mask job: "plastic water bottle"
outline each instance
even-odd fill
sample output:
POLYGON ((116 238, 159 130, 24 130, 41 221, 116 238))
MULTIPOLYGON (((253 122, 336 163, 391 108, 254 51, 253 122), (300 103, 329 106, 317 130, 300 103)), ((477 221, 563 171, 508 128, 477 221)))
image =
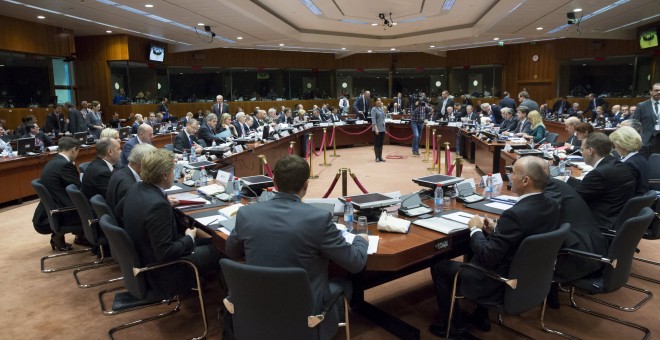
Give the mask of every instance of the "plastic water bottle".
POLYGON ((354 209, 351 200, 351 198, 346 198, 344 209, 344 224, 346 227, 348 232, 352 232, 353 231, 354 219, 354 209))
POLYGON ((194 148, 191 148, 190 153, 190 157, 189 161, 192 163, 197 162, 197 158, 196 151, 195 152, 194 148))
POLYGON ((204 186, 208 185, 208 175, 204 166, 202 166, 201 169, 200 182, 200 186, 204 186))
POLYGON ((183 155, 182 160, 185 161, 189 161, 189 157, 188 153, 186 149, 183 149, 183 155))
POLYGON ((234 177, 233 185, 234 197, 233 195, 234 201, 234 203, 241 203, 241 183, 238 177, 234 177))
POLYGON ((215 148, 216 147, 216 143, 215 139, 213 139, 211 147, 215 148))
POLYGON ((485 198, 489 200, 492 198, 493 192, 493 184, 492 173, 488 173, 486 180, 485 187, 485 198))
POLYGON ((441 183, 437 183, 437 185, 434 194, 434 211, 436 214, 441 212, 443 209, 444 192, 441 183))
POLYGON ((273 199, 275 195, 273 192, 273 188, 272 187, 268 187, 267 189, 266 196, 266 200, 268 200, 268 201, 273 199))
POLYGON ((40 153, 44 153, 44 144, 45 143, 41 142, 39 144, 40 149, 40 153))

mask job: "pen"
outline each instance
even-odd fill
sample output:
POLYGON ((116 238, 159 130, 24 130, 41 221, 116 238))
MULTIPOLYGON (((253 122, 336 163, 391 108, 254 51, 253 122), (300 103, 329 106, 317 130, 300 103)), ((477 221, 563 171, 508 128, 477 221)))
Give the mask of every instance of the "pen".
POLYGON ((206 226, 209 226, 213 224, 218 221, 217 217, 216 219, 206 224, 206 226))

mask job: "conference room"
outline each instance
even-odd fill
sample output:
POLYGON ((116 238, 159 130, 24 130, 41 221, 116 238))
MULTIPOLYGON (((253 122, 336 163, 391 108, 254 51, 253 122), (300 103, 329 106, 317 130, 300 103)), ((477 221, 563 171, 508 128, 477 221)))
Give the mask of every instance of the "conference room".
MULTIPOLYGON (((578 103, 578 118, 596 124, 595 131, 610 135, 617 128, 615 107, 651 107, 654 85, 659 82, 656 2, 643 0, 549 3, 537 0, 521 2, 485 1, 478 3, 446 0, 435 3, 413 2, 374 5, 311 1, 217 3, 205 0, 183 5, 160 1, 1 2, 4 35, 0 42, 0 121, 7 134, 0 137, 17 151, 13 136, 28 115, 45 132, 59 104, 71 103, 74 110, 83 112, 82 102, 100 102, 101 124, 108 125, 116 112, 122 128, 132 126, 136 114, 167 113, 171 130, 161 129, 150 141, 156 148, 169 149, 187 123, 176 124, 189 113, 212 112, 220 94, 232 118, 240 109, 258 121, 256 110, 291 108, 295 118, 297 104, 310 114, 313 107, 340 107, 342 95, 350 105, 339 124, 330 122, 290 127, 274 124, 263 141, 248 141, 230 153, 214 152, 210 170, 225 170, 240 178, 270 174, 279 160, 293 153, 307 160, 311 170, 305 199, 322 198, 337 180, 329 198, 372 193, 410 194, 422 189, 413 179, 447 172, 475 182, 477 195, 483 192, 480 182, 488 172, 502 177, 501 193, 516 196, 508 188, 510 168, 519 156, 510 141, 488 140, 491 135, 478 133, 465 118, 444 119, 448 103, 442 93, 447 90, 455 112, 476 111, 480 128, 498 121, 494 114, 511 100, 517 108, 527 98, 537 103, 548 135, 557 134, 547 154, 571 137, 563 124, 570 111, 559 103, 564 95, 570 105, 578 103), (370 114, 380 97, 386 117, 381 162, 375 162, 371 117, 362 122, 353 108, 356 101, 368 102, 370 114), (418 156, 412 152, 414 112, 420 99, 438 113, 441 121, 422 125, 418 156), (592 115, 600 105, 611 124, 598 125, 592 115), (391 104, 401 102, 402 114, 391 114, 391 104), (346 167, 346 186, 336 179, 346 167)), ((106 317, 99 310, 98 292, 123 285, 122 281, 90 288, 78 288, 71 269, 40 274, 37 263, 41 257, 54 254, 46 236, 35 232, 30 220, 40 200, 32 183, 58 154, 56 149, 33 150, 31 154, 0 159, 0 215, 13 238, 2 257, 9 276, 0 284, 8 293, 5 314, 9 337, 104 338, 111 327, 154 314, 150 309, 106 317)), ((369 282, 349 311, 352 338, 434 338, 428 327, 441 321, 429 265, 442 259, 463 258, 470 235, 446 235, 411 224, 408 234, 387 233, 370 224, 368 229, 381 237, 376 253, 368 256, 365 272, 351 276, 358 282, 369 282), (396 331, 387 326, 399 320, 409 324, 396 331), (421 239, 407 251, 396 248, 421 239)), ((545 326, 586 339, 615 335, 628 338, 644 337, 643 331, 587 316, 570 307, 570 293, 560 292, 561 309, 545 311, 545 326)), ((184 293, 180 313, 118 332, 115 337, 192 337, 205 329, 197 292, 184 293)), ((223 336, 223 289, 211 281, 202 283, 209 339, 223 336)), ((620 311, 575 297, 589 309, 659 331, 654 320, 655 298, 633 312, 620 311)), ((539 328, 540 304, 518 316, 504 316, 507 324, 534 338, 556 337, 539 328)), ((644 295, 624 288, 598 297, 632 306, 644 295)), ((124 275, 116 265, 78 273, 87 282, 124 275)), ((47 263, 79 264, 98 260, 88 252, 47 260, 47 263)), ((656 240, 642 239, 636 256, 657 261, 656 240)), ((631 273, 658 278, 657 266, 633 259, 631 273)), ((99 157, 92 143, 79 149, 75 163, 78 167, 99 157)), ((510 333, 494 325, 489 333, 472 328, 470 334, 479 338, 511 338, 510 333)), ((654 292, 657 284, 630 276, 628 284, 654 292)), ((496 218, 500 214, 470 209, 452 199, 453 208, 496 218)), ((655 132, 642 142, 652 155, 658 145, 655 132)), ((71 133, 69 125, 49 134, 56 142, 71 133)), ((210 235, 221 253, 222 235, 210 235)), ((71 121, 71 110, 67 109, 60 116, 71 121)), ((569 166, 576 177, 584 170, 569 166)), ((432 192, 420 196, 431 200, 432 192)), ((87 248, 74 244, 74 251, 87 248)), ((341 328, 335 337, 345 337, 341 328)), ((493 325, 498 317, 490 313, 493 325)))

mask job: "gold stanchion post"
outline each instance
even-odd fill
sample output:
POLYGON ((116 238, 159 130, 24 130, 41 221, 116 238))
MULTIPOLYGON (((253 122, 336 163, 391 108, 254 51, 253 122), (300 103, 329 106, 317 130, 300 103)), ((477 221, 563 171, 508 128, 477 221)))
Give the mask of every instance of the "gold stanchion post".
POLYGON ((348 168, 343 168, 339 170, 342 172, 342 196, 347 196, 347 187, 348 179, 347 181, 348 175, 348 168))
POLYGON ((293 152, 294 144, 297 142, 293 141, 290 141, 290 145, 289 147, 291 156, 292 154, 293 156, 293 152))
POLYGON ((333 125, 333 136, 335 136, 335 138, 333 138, 333 154, 329 156, 332 157, 340 157, 340 155, 337 155, 336 152, 336 137, 335 133, 336 125, 333 125))
POLYGON ((445 174, 448 175, 449 175, 449 168, 451 157, 450 149, 449 145, 450 143, 449 142, 445 142, 445 174))
POLYGON ((456 177, 461 177, 462 173, 462 167, 463 157, 461 156, 456 156, 456 160, 455 158, 456 163, 455 167, 456 171, 456 177))
MULTIPOLYGON (((436 163, 437 162, 433 161, 433 156, 431 153, 430 160, 432 163, 432 167, 428 168, 426 169, 433 172, 436 168, 436 163)), ((438 168, 440 165, 440 150, 438 150, 437 157, 438 168)), ((436 129, 433 129, 432 134, 432 140, 435 140, 436 138, 436 129)), ((428 154, 428 150, 427 153, 427 158, 429 157, 428 154)))
MULTIPOLYGON (((438 152, 438 174, 442 174, 441 165, 443 158, 445 161, 445 173, 447 170, 447 165, 448 167, 446 155, 445 153, 445 158, 440 157, 441 151, 441 149, 439 149, 438 152)), ((436 145, 440 145, 441 141, 441 135, 438 135, 437 138, 436 145)), ((445 151, 446 153, 446 148, 445 151)))
POLYGON ((326 128, 323 128, 323 135, 324 139, 323 148, 323 163, 318 165, 321 166, 330 166, 332 165, 327 163, 327 158, 326 153, 327 147, 326 143, 327 139, 326 128))
POLYGON ((430 125, 428 125, 428 122, 425 122, 426 128, 425 148, 425 159, 423 159, 423 162, 427 162, 431 161, 429 158, 430 138, 430 125))
POLYGON ((265 170, 265 164, 267 163, 266 158, 266 156, 262 154, 261 154, 257 156, 259 158, 261 166, 261 175, 266 175, 265 170))
POLYGON ((314 150, 312 146, 312 140, 313 134, 311 133, 309 133, 308 143, 310 152, 309 155, 309 162, 310 170, 309 179, 316 179, 320 177, 316 175, 313 175, 313 161, 312 161, 314 153, 314 150))

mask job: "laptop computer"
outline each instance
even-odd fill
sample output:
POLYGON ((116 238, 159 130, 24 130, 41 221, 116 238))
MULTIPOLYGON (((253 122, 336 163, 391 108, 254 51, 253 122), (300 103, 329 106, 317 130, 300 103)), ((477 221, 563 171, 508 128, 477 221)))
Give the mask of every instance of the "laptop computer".
POLYGON ((34 152, 35 146, 35 139, 33 138, 20 138, 16 140, 16 149, 19 156, 31 154, 34 152))
POLYGON ((152 127, 153 129, 153 134, 155 135, 160 133, 161 125, 161 123, 154 123, 152 127))
POLYGON ((120 140, 128 140, 130 136, 130 133, 131 127, 123 127, 119 129, 119 136, 120 140))
POLYGON ((73 134, 73 138, 78 140, 81 145, 85 144, 86 142, 87 136, 87 132, 77 132, 73 134))

